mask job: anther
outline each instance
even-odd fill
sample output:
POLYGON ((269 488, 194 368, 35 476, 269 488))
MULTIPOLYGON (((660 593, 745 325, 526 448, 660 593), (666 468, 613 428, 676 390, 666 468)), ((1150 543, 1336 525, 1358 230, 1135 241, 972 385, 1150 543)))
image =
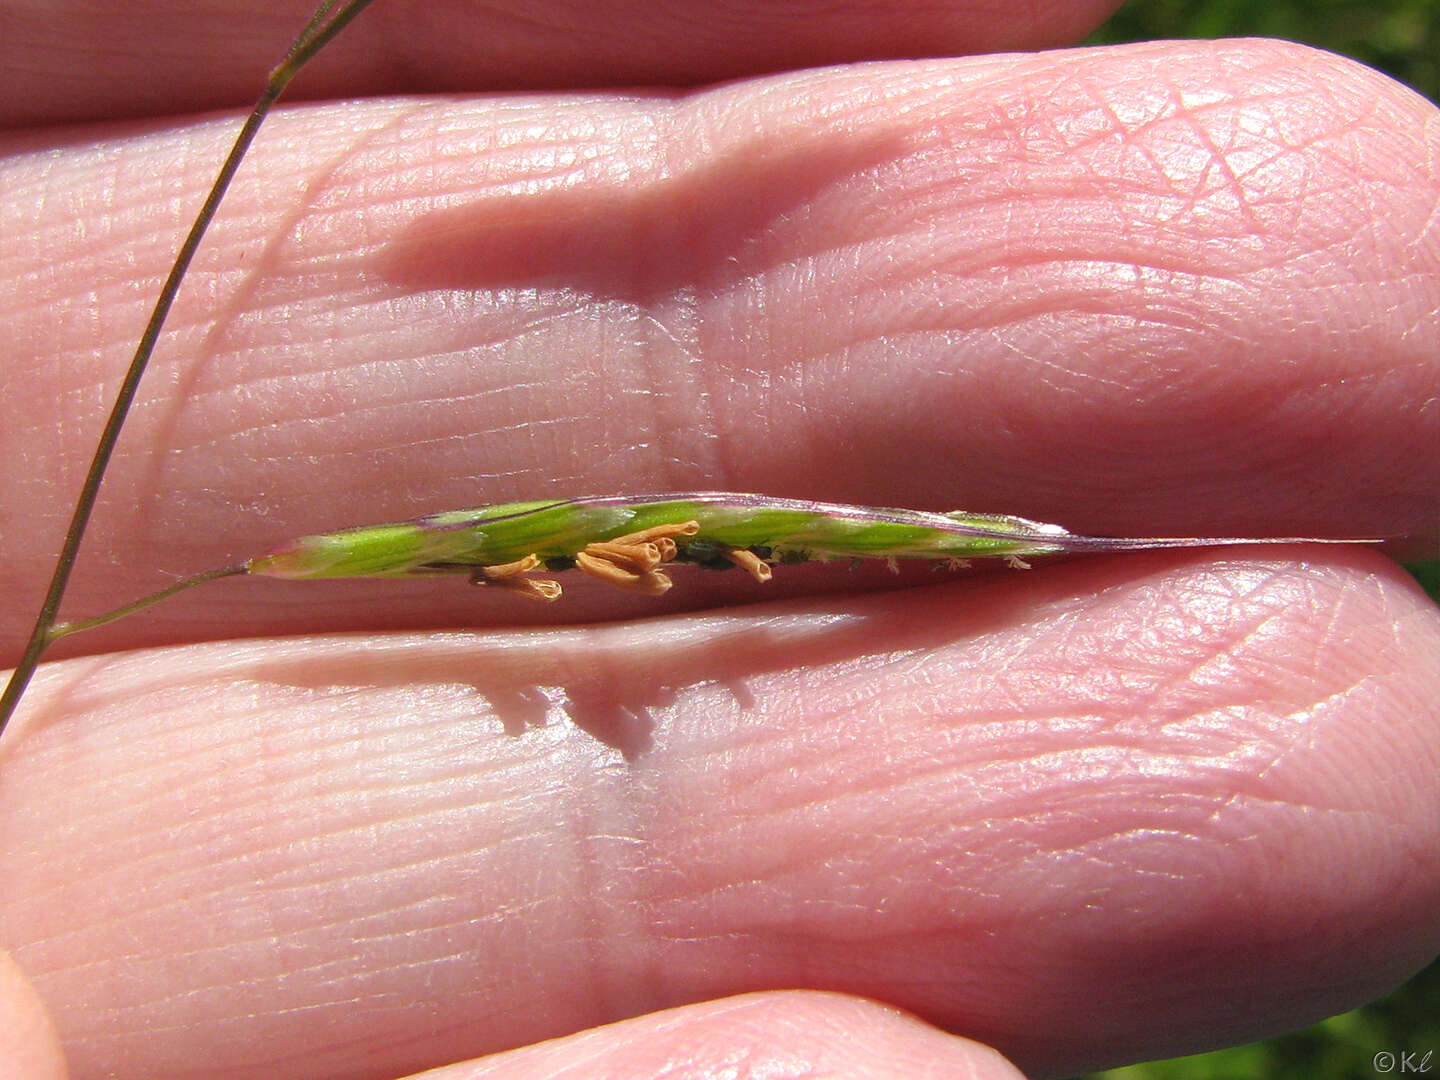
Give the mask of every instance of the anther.
POLYGON ((675 559, 679 550, 674 538, 696 535, 699 531, 698 521, 689 521, 657 526, 608 540, 591 543, 575 556, 576 568, 613 587, 657 597, 672 587, 673 581, 657 567, 675 559))
POLYGON ((762 583, 769 582, 773 577, 771 568, 763 559, 747 549, 735 548, 726 548, 723 553, 724 557, 734 565, 746 571, 756 581, 762 583))
POLYGON ((564 591, 558 582, 548 579, 533 579, 523 576, 543 565, 537 555, 530 554, 509 563, 477 567, 472 570, 470 580, 472 584, 498 588, 535 599, 549 602, 558 600, 564 591))

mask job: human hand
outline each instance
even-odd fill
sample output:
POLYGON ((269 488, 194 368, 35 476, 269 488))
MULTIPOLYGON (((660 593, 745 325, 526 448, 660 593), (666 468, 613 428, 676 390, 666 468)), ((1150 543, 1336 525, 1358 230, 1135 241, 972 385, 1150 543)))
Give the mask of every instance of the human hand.
MULTIPOLYGON (((784 993, 815 988, 891 1002, 1044 1074, 1217 1045, 1300 1024, 1383 992, 1436 951, 1440 884, 1434 704, 1440 697, 1440 617, 1395 567, 1371 551, 1298 549, 1129 555, 895 592, 885 575, 783 567, 769 590, 732 576, 682 578, 662 602, 581 589, 544 611, 445 582, 286 585, 235 580, 74 642, 93 654, 48 667, 0 749, 0 843, 8 870, 0 932, 53 1016, 74 1075, 389 1076, 454 1061, 450 1076, 643 1075, 687 1052, 696 1076, 740 1060, 852 1075, 1007 1075, 997 1055, 853 996, 784 993), (533 623, 649 615, 659 618, 570 629, 533 623)), ((1230 41, 797 71, 683 96, 661 91, 373 101, 292 109, 264 132, 182 299, 114 470, 69 610, 82 615, 300 533, 516 497, 697 487, 1026 514, 1090 532, 1415 534, 1434 543, 1437 275, 1436 111, 1400 87, 1333 57, 1278 43, 1230 41)), ((5 431, 6 640, 14 656, 99 421, 98 381, 114 378, 231 125, 170 118, 141 128, 13 132, 5 167, 5 431)), ((382 3, 355 26, 313 88, 373 92, 378 55, 451 86, 579 81, 744 75, 766 42, 795 66, 838 58, 832 43, 866 39, 843 15, 713 32, 701 14, 608 13, 618 32, 505 28, 605 56, 591 65, 512 45, 476 59, 489 27, 385 22, 416 9, 382 3)), ((1053 30, 886 6, 879 29, 918 32, 936 51, 1049 44, 1053 30)), ((87 66, 112 115, 189 109, 197 99, 179 73, 159 101, 115 85, 87 66)), ((212 56, 202 73, 230 86, 231 61, 212 56)))

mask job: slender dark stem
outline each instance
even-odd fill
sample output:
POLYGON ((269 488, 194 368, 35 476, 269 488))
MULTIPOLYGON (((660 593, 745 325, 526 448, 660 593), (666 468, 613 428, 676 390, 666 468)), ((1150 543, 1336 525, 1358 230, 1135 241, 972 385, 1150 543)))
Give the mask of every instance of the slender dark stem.
POLYGON ((273 104, 300 69, 374 0, 324 0, 279 65, 272 69, 264 89, 241 130, 170 270, 116 397, 77 500, 51 582, 24 653, 0 697, 0 734, 9 722, 43 654, 53 640, 56 617, 105 474, 140 383, 182 281, 230 183, 273 104))
POLYGON ((182 579, 165 588, 100 615, 83 619, 56 623, 48 631, 47 644, 74 633, 99 627, 118 620, 142 610, 189 589, 225 577, 247 574, 247 565, 243 563, 207 571, 182 579))

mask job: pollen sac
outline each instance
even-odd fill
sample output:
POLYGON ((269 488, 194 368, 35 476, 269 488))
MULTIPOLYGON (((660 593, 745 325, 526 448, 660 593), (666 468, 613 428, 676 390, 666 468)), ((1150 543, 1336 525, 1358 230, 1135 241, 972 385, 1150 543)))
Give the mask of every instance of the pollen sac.
POLYGON ((658 567, 676 559, 681 549, 675 540, 693 536, 700 530, 697 522, 687 521, 681 523, 662 525, 607 540, 590 543, 575 556, 575 565, 586 574, 615 588, 655 596, 661 595, 672 587, 673 581, 658 567))

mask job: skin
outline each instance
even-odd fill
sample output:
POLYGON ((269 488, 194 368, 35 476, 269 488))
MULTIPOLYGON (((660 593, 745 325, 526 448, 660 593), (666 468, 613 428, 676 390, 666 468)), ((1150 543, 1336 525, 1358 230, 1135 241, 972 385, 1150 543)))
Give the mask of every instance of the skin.
MULTIPOLYGON (((1381 553, 1313 548, 1138 553, 961 580, 786 567, 772 585, 697 573, 656 601, 583 588, 547 607, 438 583, 230 581, 68 643, 73 658, 45 666, 0 750, 0 944, 0 1024, 30 1076, 60 1076, 56 1032, 74 1077, 396 1077, 443 1065, 442 1076, 927 1076, 1045 1075, 1223 1045, 1302 1025, 1383 994, 1440 950, 1440 615, 1381 553)), ((1280 43, 1234 42, 895 63, 743 79, 700 94, 653 90, 371 101, 287 111, 262 138, 182 300, 103 497, 69 609, 83 615, 306 532, 508 499, 705 486, 872 504, 1012 512, 1099 534, 1408 534, 1410 556, 1435 551, 1440 379, 1440 116, 1412 93, 1346 61, 1280 43)), ((0 236, 7 420, 0 428, 3 642, 14 659, 114 375, 223 139, 216 121, 165 115, 195 102, 136 97, 123 67, 69 26, 95 91, 64 114, 99 126, 7 134, 0 236)), ((1043 45, 1076 30, 918 5, 932 51, 1043 45)), ((381 22, 426 89, 465 87, 453 26, 381 22)), ((856 12, 829 4, 797 33, 788 65, 835 58, 856 12)), ((659 28, 623 12, 612 37, 651 29, 658 81, 708 22, 702 9, 659 28)), ((705 79, 752 72, 747 36, 707 30, 705 79)), ((550 33, 606 71, 605 37, 556 6, 550 33)), ((13 123, 51 121, 33 87, 4 89, 13 123)), ((314 88, 346 86, 347 51, 314 88)))

